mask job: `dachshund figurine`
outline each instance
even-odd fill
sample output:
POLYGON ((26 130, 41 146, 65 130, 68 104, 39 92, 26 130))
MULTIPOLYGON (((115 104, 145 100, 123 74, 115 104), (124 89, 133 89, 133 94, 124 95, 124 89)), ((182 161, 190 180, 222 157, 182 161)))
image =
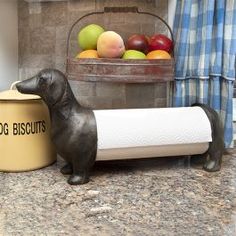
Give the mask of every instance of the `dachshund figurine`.
POLYGON ((19 83, 16 86, 19 91, 23 93, 30 93, 37 94, 42 97, 49 109, 51 120, 51 124, 52 140, 59 155, 64 158, 67 164, 61 169, 61 173, 70 175, 67 183, 74 185, 87 183, 89 180, 89 170, 93 165, 96 157, 97 145, 96 121, 92 110, 81 107, 75 98, 70 87, 70 86, 63 73, 57 70, 45 69, 40 72, 34 77, 19 83))
MULTIPOLYGON (((98 153, 98 122, 96 119, 96 111, 82 107, 75 98, 68 82, 64 74, 58 70, 52 69, 44 69, 32 78, 19 82, 16 86, 20 92, 28 94, 36 94, 42 97, 42 98, 49 108, 51 119, 51 126, 52 140, 59 155, 65 159, 66 165, 61 169, 61 173, 70 175, 68 182, 69 184, 74 185, 83 184, 89 182, 89 172, 95 161, 98 153)), ((207 116, 211 133, 212 140, 209 144, 209 148, 205 154, 210 154, 204 165, 204 169, 208 171, 218 171, 220 168, 224 147, 222 127, 217 113, 212 109, 206 105, 200 104, 194 104, 203 110, 204 116, 207 116)))

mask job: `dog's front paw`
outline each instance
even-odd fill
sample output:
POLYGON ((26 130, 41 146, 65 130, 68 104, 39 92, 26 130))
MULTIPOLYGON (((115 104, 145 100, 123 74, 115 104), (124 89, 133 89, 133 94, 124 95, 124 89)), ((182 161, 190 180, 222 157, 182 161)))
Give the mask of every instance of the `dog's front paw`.
POLYGON ((221 166, 218 161, 209 160, 204 164, 203 169, 209 172, 215 172, 220 170, 221 166))
POLYGON ((88 178, 87 174, 78 175, 74 175, 74 174, 70 176, 68 180, 68 183, 71 185, 81 185, 89 182, 89 176, 88 178))

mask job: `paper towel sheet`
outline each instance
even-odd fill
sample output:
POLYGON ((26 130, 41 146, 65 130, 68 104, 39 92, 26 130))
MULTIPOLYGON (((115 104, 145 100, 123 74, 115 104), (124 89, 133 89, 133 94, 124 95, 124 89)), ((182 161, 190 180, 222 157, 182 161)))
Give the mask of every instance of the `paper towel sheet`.
POLYGON ((98 141, 98 150, 140 147, 167 146, 170 145, 184 144, 207 143, 212 141, 211 132, 211 125, 204 111, 199 107, 184 107, 180 108, 165 108, 143 109, 130 109, 94 110, 97 125, 98 141))
POLYGON ((139 147, 127 148, 105 149, 99 150, 98 148, 97 154, 96 161, 109 160, 114 160, 135 159, 143 158, 158 157, 172 156, 189 155, 202 154, 206 152, 208 150, 209 144, 210 143, 197 143, 195 144, 183 144, 173 145, 153 146, 139 147))

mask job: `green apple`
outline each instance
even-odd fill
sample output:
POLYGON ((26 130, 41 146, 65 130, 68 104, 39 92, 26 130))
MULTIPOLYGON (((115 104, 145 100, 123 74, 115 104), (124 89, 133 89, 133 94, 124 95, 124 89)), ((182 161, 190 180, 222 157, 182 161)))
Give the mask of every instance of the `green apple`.
POLYGON ((95 49, 97 48, 97 42, 98 38, 104 31, 104 30, 101 26, 94 24, 90 24, 81 29, 79 33, 78 34, 78 42, 79 46, 82 50, 95 49))
POLYGON ((125 51, 125 52, 122 57, 122 59, 146 59, 146 55, 143 53, 139 51, 135 50, 129 50, 125 51))

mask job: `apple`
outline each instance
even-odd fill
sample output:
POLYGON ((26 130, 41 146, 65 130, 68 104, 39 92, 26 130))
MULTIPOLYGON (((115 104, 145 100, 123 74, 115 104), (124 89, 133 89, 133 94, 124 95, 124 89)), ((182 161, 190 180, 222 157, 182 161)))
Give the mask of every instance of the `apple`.
POLYGON ((159 50, 163 50, 169 52, 167 53, 171 53, 171 52, 173 48, 173 44, 172 40, 168 38, 168 37, 162 34, 156 34, 151 37, 150 36, 149 45, 149 51, 159 50))
POLYGON ((146 55, 142 52, 135 50, 129 50, 125 51, 125 52, 122 57, 122 59, 146 59, 146 55))
POLYGON ((147 54, 149 50, 149 46, 148 37, 142 34, 135 34, 131 36, 130 36, 127 41, 126 46, 127 49, 131 50, 135 50, 140 51, 146 54, 147 54))
POLYGON ((79 47, 83 50, 96 49, 97 47, 97 42, 98 38, 104 31, 104 29, 100 26, 96 24, 90 24, 81 29, 79 33, 78 34, 78 41, 79 47))

